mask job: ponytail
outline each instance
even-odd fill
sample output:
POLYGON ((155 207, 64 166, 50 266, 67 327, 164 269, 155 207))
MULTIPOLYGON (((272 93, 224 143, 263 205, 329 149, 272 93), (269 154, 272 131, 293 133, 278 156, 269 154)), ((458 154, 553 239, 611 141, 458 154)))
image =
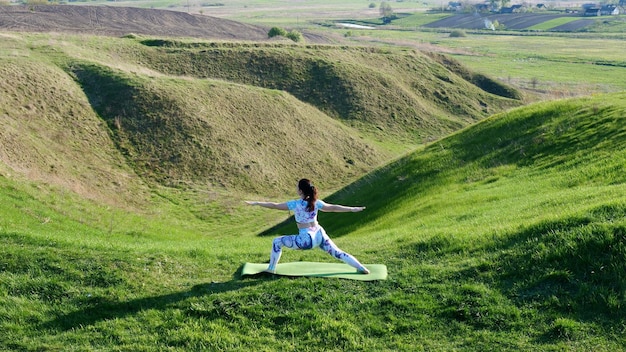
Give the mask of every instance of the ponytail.
POLYGON ((298 184, 298 189, 302 192, 304 201, 307 201, 307 206, 306 210, 310 212, 314 210, 316 201, 318 200, 318 194, 317 190, 310 180, 306 179, 301 179, 298 184))

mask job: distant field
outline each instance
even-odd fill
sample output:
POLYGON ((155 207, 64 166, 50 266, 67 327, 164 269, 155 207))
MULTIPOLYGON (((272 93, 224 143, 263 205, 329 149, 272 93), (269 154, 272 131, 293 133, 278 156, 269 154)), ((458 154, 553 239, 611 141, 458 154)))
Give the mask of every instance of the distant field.
POLYGON ((399 26, 403 28, 411 28, 416 29, 423 26, 436 21, 443 20, 452 16, 454 16, 449 13, 418 13, 420 14, 409 15, 411 16, 402 17, 398 19, 393 21, 393 26, 399 26))
MULTIPOLYGON (((125 0, 119 1, 95 0, 87 3, 93 5, 120 6, 165 9, 230 19, 258 25, 279 25, 306 28, 317 26, 319 22, 348 20, 369 21, 380 17, 380 2, 375 1, 355 0, 336 1, 328 0, 295 1, 267 0, 233 0, 227 1, 213 0, 125 0)), ((559 31, 577 31, 592 26, 594 31, 600 27, 602 31, 617 33, 622 32, 626 21, 626 16, 606 16, 596 19, 585 18, 581 16, 555 12, 539 12, 535 13, 479 15, 475 14, 456 14, 448 12, 437 13, 442 7, 442 3, 435 1, 415 1, 388 2, 395 13, 400 15, 391 25, 405 28, 425 27, 440 28, 484 28, 484 18, 492 21, 496 20, 508 29, 519 30, 532 30, 541 29, 542 23, 547 22, 545 30, 552 28, 559 31), (553 18, 572 17, 579 20, 550 22, 553 18), (541 26, 538 28, 530 28, 534 26, 541 26)), ((579 8, 581 3, 573 1, 565 1, 558 4, 562 8, 579 8)), ((82 5, 88 2, 73 2, 72 5, 82 5)))
POLYGON ((566 24, 570 24, 573 22, 577 22, 582 20, 578 17, 558 17, 532 26, 525 29, 528 30, 549 30, 555 28, 565 26, 566 24))
POLYGON ((626 47, 618 45, 619 40, 601 39, 583 39, 552 37, 498 36, 477 36, 471 35, 465 38, 440 37, 434 40, 437 44, 479 53, 479 56, 459 54, 454 56, 471 67, 478 68, 506 81, 514 80, 537 81, 537 88, 552 90, 562 90, 554 86, 569 86, 571 90, 576 85, 581 89, 578 94, 607 91, 618 91, 626 89, 626 81, 616 78, 624 76, 626 69, 626 47))
POLYGON ((440 31, 352 30, 351 39, 355 41, 405 46, 428 51, 442 51, 454 57, 469 67, 519 87, 554 96, 583 95, 600 92, 610 92, 626 90, 626 80, 620 79, 626 75, 626 47, 620 37, 586 35, 582 36, 523 34, 519 35, 511 32, 489 31, 485 30, 467 31, 466 36, 457 38, 450 37, 449 31, 440 31))
MULTIPOLYGON (((226 1, 214 0, 191 0, 153 1, 119 1, 113 2, 98 0, 88 4, 100 4, 110 6, 125 6, 162 8, 230 19, 260 25, 281 24, 279 25, 306 27, 322 20, 334 20, 371 18, 379 16, 379 2, 362 0, 347 0, 343 1, 323 0, 299 1, 263 0, 232 0, 226 1), (370 8, 371 2, 377 6, 370 8)), ((398 12, 422 12, 431 7, 428 1, 405 1, 393 3, 393 9, 398 12)))
MULTIPOLYGON (((301 14, 303 3, 292 3, 287 13, 267 3, 266 7, 257 4, 245 5, 240 13, 229 13, 235 4, 214 9, 212 15, 217 14, 221 16, 246 22, 270 24, 275 21, 284 26, 293 25, 292 15, 297 14, 297 26, 326 33, 337 33, 356 43, 373 43, 377 45, 395 45, 447 52, 471 68, 541 95, 557 96, 583 95, 598 92, 612 92, 626 89, 626 82, 618 77, 624 77, 626 48, 623 44, 626 16, 615 16, 593 19, 559 13, 515 14, 496 14, 483 17, 475 15, 454 15, 429 11, 441 5, 435 3, 395 2, 390 4, 395 11, 404 14, 387 26, 379 26, 375 29, 346 29, 317 26, 313 19, 322 16, 327 22, 346 20, 375 26, 380 16, 378 8, 365 9, 367 2, 349 1, 338 4, 320 0, 308 14, 301 14), (449 38, 450 28, 468 29, 468 36, 461 38, 449 38), (486 30, 485 19, 498 22, 503 28, 494 31, 486 30), (250 7, 256 8, 259 12, 252 17, 250 7), (569 33, 584 30, 588 32, 569 33), (460 24, 460 19, 464 19, 464 24, 460 24)), ((572 2, 570 7, 581 6, 572 2)), ((569 6, 567 1, 560 6, 569 6)))
MULTIPOLYGON (((579 14, 553 13, 521 13, 519 14, 462 14, 450 15, 435 21, 430 21, 423 24, 424 28, 437 28, 441 29, 450 28, 470 29, 474 30, 481 29, 490 29, 490 25, 497 22, 500 25, 494 30, 531 31, 538 30, 547 31, 564 32, 623 33, 626 25, 626 16, 618 16, 584 17, 579 14)), ((402 25, 405 19, 394 21, 394 24, 402 25)), ((415 14, 413 17, 422 18, 424 14, 415 14)))
POLYGON ((496 21, 501 25, 508 29, 520 30, 564 16, 560 14, 491 14, 487 15, 475 14, 461 14, 450 16, 443 19, 423 25, 428 28, 451 28, 474 29, 486 29, 486 23, 492 23, 496 21))
MULTIPOLYGON (((190 0, 174 1, 98 1, 88 3, 94 5, 147 7, 167 9, 239 21, 247 24, 293 28, 310 33, 318 33, 337 44, 352 42, 359 45, 404 46, 429 51, 441 51, 452 55, 471 68, 532 92, 550 96, 566 96, 626 90, 624 78, 626 16, 606 16, 594 19, 556 13, 473 15, 455 15, 431 12, 442 5, 434 2, 405 1, 391 3, 392 9, 401 16, 388 26, 381 26, 379 3, 356 0, 338 2, 329 0, 314 0, 303 2, 236 0, 227 2, 190 0), (373 25, 376 29, 341 28, 331 24, 340 22, 373 25), (466 37, 450 38, 449 33, 454 28, 468 31, 466 37), (499 23, 500 27, 494 31, 486 29, 485 20, 499 23), (585 32, 570 33, 584 28, 585 32)), ((571 7, 580 6, 572 2, 571 7)))

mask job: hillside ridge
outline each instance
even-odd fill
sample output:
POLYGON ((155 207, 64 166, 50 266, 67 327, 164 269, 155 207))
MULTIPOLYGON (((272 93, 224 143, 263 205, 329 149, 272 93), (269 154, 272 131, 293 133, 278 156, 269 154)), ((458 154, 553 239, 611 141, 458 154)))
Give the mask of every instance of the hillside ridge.
POLYGON ((439 62, 415 51, 388 51, 369 48, 269 43, 246 44, 205 42, 197 40, 158 40, 137 36, 110 38, 66 35, 51 41, 48 34, 23 36, 14 34, 2 42, 12 49, 2 58, 4 82, 0 82, 2 125, 17 126, 18 143, 7 144, 2 159, 15 170, 26 170, 38 180, 78 189, 80 194, 103 199, 125 195, 132 198, 132 190, 149 185, 198 188, 208 193, 251 192, 273 196, 291 190, 298 175, 323 179, 321 186, 327 189, 336 189, 419 144, 434 140, 496 112, 522 104, 521 100, 491 94, 467 79, 461 70, 450 71, 439 62), (99 138, 107 138, 106 147, 100 147, 83 131, 98 121, 99 138), (97 154, 114 146, 117 161, 97 154), (35 140, 28 128, 34 128, 40 140, 50 141, 45 147, 35 140), (76 145, 85 147, 83 155, 67 148, 76 145), (118 173, 131 175, 123 180, 109 181, 118 173), (104 183, 96 170, 109 170, 104 183), (21 125, 16 122, 27 117, 32 124, 21 125), (74 132, 68 135, 68 124, 74 132))

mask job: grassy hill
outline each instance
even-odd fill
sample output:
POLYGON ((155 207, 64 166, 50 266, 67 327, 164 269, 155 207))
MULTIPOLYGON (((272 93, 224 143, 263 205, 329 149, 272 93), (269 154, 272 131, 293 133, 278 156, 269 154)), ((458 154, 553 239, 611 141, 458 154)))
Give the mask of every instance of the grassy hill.
POLYGON ((260 46, 255 44, 247 46, 238 45, 234 48, 229 44, 224 45, 148 40, 141 42, 156 49, 150 51, 146 50, 141 62, 153 69, 169 74, 226 80, 273 89, 286 90, 301 100, 315 106, 330 116, 342 119, 355 127, 371 131, 377 129, 404 139, 426 138, 425 130, 435 134, 447 133, 502 108, 517 105, 522 97, 520 93, 499 82, 485 78, 484 85, 470 80, 420 52, 357 47, 312 45, 304 47, 290 45, 260 46), (472 95, 473 100, 467 101, 467 94, 472 95))
POLYGON ((440 137, 490 114, 523 103, 516 92, 490 79, 484 89, 456 71, 449 71, 437 61, 416 52, 370 50, 358 47, 306 46, 262 43, 248 44, 161 40, 129 36, 125 38, 35 34, 6 34, 3 43, 3 72, 1 114, 5 117, 1 123, 15 143, 5 144, 2 159, 10 168, 30 173, 33 179, 58 185, 98 200, 126 203, 140 198, 132 192, 157 185, 193 189, 212 198, 247 192, 273 196, 290 191, 302 170, 329 189, 335 189, 420 143, 440 137), (502 88, 497 91, 489 90, 495 85, 502 88))
MULTIPOLYGON (((75 41, 43 38, 48 45, 23 45, 17 38, 10 58, 3 57, 2 75, 20 84, 2 85, 2 162, 0 170, 0 331, 0 347, 9 350, 417 350, 575 350, 614 351, 626 348, 623 331, 626 235, 626 129, 626 94, 615 94, 537 104, 493 116, 374 170, 326 199, 333 202, 367 205, 363 213, 325 214, 320 219, 338 245, 365 263, 385 263, 390 270, 389 280, 369 283, 320 279, 239 279, 237 272, 243 262, 267 260, 271 235, 294 230, 279 224, 289 214, 224 202, 226 191, 247 193, 257 189, 234 183, 243 176, 234 172, 232 189, 195 188, 196 192, 163 186, 170 174, 197 182, 203 172, 182 166, 213 148, 233 159, 237 150, 256 150, 251 145, 273 143, 282 130, 261 135, 253 120, 236 119, 237 106, 263 111, 258 116, 275 129, 280 127, 267 114, 291 124, 323 123, 327 141, 342 137, 372 151, 372 166, 390 156, 366 135, 360 135, 323 112, 285 92, 236 83, 177 76, 124 58, 107 65, 107 55, 122 58, 121 51, 105 51, 98 61, 90 50, 74 50, 75 41), (254 140, 235 149, 224 136, 208 150, 202 147, 212 135, 227 136, 235 131, 254 140), (226 108, 209 110, 214 99, 226 108), (67 57, 67 46, 80 55, 67 57), (155 164, 155 155, 166 155, 155 164), (137 207, 123 199, 142 203, 137 207), (250 94, 255 104, 245 102, 250 94)), ((331 261, 322 251, 288 252, 282 261, 331 261)), ((278 148, 263 148, 267 160, 283 160, 269 152, 278 148)), ((356 176, 356 172, 332 177, 335 183, 356 176)), ((143 43, 129 47, 143 53, 143 43)))

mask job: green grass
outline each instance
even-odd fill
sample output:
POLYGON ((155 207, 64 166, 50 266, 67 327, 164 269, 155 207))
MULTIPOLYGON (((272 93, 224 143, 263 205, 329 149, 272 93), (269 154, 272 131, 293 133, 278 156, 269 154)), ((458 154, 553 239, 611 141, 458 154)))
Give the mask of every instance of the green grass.
POLYGON ((588 29, 590 32, 597 33, 608 33, 623 34, 626 30, 626 16, 622 13, 618 16, 612 16, 603 18, 600 20, 595 22, 595 24, 588 29))
POLYGON ((579 17, 559 17, 561 18, 557 18, 549 20, 533 26, 526 28, 526 30, 535 31, 533 30, 544 31, 549 30, 555 27, 563 25, 580 19, 579 17))
MULTIPOLYGON (((234 173, 219 169, 232 182, 221 188, 201 183, 164 187, 162 175, 188 175, 198 171, 172 162, 166 172, 144 165, 160 155, 176 156, 175 148, 197 154, 189 160, 202 160, 201 148, 211 141, 198 132, 212 100, 222 107, 244 96, 253 99, 215 121, 224 138, 206 150, 211 151, 246 130, 242 122, 227 124, 252 110, 265 117, 286 106, 275 120, 263 120, 284 138, 278 121, 319 123, 343 138, 370 142, 371 136, 341 132, 345 126, 281 91, 251 85, 249 78, 234 82, 201 76, 190 68, 206 63, 190 60, 209 44, 183 40, 151 48, 139 41, 53 35, 4 35, 0 50, 2 76, 10 83, 0 84, 0 115, 3 122, 0 179, 0 350, 90 350, 175 351, 204 350, 305 351, 328 350, 607 351, 626 350, 624 334, 626 251, 626 95, 620 93, 541 103, 498 114, 409 153, 391 142, 375 141, 400 156, 335 192, 338 186, 356 178, 353 173, 339 176, 333 171, 316 175, 326 201, 368 206, 363 213, 321 214, 319 219, 338 245, 365 263, 385 263, 389 270, 389 280, 369 283, 311 278, 239 279, 241 263, 267 261, 273 235, 296 231, 287 213, 244 206, 242 198, 282 200, 294 197, 293 184, 299 176, 280 172, 283 181, 246 184, 234 173), (139 127, 148 122, 158 124, 154 134, 162 144, 150 145, 139 127), (129 117, 125 137, 115 128, 116 116, 129 117), (154 147, 150 158, 127 158, 154 147), (188 138, 174 138, 183 130, 188 138), (164 128, 175 124, 169 135, 164 128)), ((618 53, 586 50, 581 62, 553 41, 559 62, 524 74, 536 74, 581 85, 560 63, 569 60, 585 69, 584 60, 619 62, 618 53), (548 72, 561 68, 562 76, 548 72)), ((257 59, 284 55, 301 60, 308 55, 328 64, 332 47, 315 48, 326 53, 277 46, 256 51, 244 45, 234 53, 257 59)), ((344 77, 354 75, 362 57, 403 56, 402 51, 372 50, 359 55, 344 53, 331 66, 344 77)), ((476 60, 497 56, 517 57, 503 44, 479 47, 480 38, 450 41, 442 36, 434 38, 461 50, 463 44, 488 53, 476 60)), ((469 81, 480 76, 450 63, 451 69, 427 67, 437 78, 469 81)), ((333 261, 321 251, 284 252, 282 261, 333 261)), ((259 151, 265 149, 242 144, 215 165, 234 165, 251 157, 234 158, 239 150, 259 151)), ((620 84, 617 66, 606 66, 606 79, 612 90, 620 84)), ((272 176, 272 160, 285 160, 292 154, 282 151, 257 167, 272 176)), ((389 69, 423 62, 395 58, 385 63, 389 69)), ((522 52, 546 50, 523 40, 516 42, 522 52)), ((493 70, 504 61, 473 63, 493 70)), ((234 65, 223 70, 233 78, 241 66, 234 65)), ((269 144, 275 136, 269 133, 257 141, 269 144)), ((215 50, 229 56, 224 43, 215 50)), ((352 149, 364 153, 362 143, 352 149)), ((236 63, 234 54, 226 62, 236 63)))
POLYGON ((426 50, 441 51, 455 58, 474 71, 487 74, 520 89, 545 93, 550 97, 559 97, 597 93, 616 92, 626 90, 625 82, 614 78, 621 75, 624 68, 622 38, 574 37, 502 34, 497 35, 468 32, 466 37, 455 38, 446 33, 407 31, 377 31, 360 31, 362 37, 349 37, 360 42, 367 41, 405 46, 422 47, 426 50))
MULTIPOLYGON (((233 225, 231 230, 188 214, 198 201, 164 188, 143 212, 125 212, 100 205, 52 187, 21 181, 4 169, 0 178, 2 210, 0 280, 0 346, 12 350, 291 350, 415 350, 415 345, 425 350, 581 350, 613 351, 625 348, 623 329, 626 235, 625 112, 624 93, 534 105, 492 117, 378 169, 326 199, 333 202, 367 205, 366 212, 351 214, 324 214, 319 218, 338 245, 366 263, 385 263, 391 276, 384 282, 367 283, 316 278, 240 279, 236 273, 243 262, 267 260, 271 237, 256 235, 288 214, 236 204, 225 215, 210 215, 233 225)), ((333 260, 320 251, 300 252, 286 251, 282 261, 333 260)), ((267 231, 269 235, 294 231, 292 224, 267 231)))

